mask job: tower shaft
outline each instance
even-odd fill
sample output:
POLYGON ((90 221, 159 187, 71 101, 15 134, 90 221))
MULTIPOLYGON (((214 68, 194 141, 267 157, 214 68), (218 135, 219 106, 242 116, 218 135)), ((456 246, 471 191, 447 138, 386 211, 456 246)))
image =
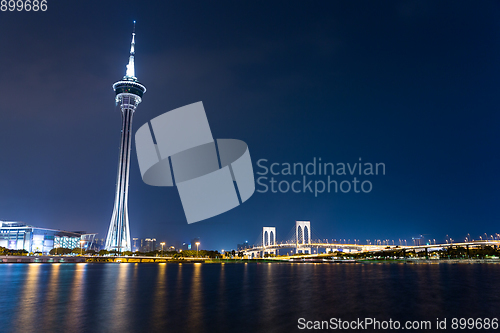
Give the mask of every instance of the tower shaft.
POLYGON ((131 243, 128 210, 128 196, 129 178, 130 162, 132 121, 135 110, 138 103, 134 97, 134 95, 128 94, 130 96, 122 96, 120 103, 120 107, 122 114, 122 122, 121 139, 117 179, 116 186, 115 199, 111 221, 106 242, 106 249, 111 250, 116 250, 120 252, 131 250, 131 243))

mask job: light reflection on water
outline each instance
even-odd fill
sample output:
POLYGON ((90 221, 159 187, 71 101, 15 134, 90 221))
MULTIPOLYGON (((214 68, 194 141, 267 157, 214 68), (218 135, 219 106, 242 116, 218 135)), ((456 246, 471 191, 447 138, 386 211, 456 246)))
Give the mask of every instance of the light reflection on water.
POLYGON ((194 332, 198 332, 203 329, 203 317, 205 306, 203 296, 203 291, 202 286, 203 286, 201 273, 202 267, 202 263, 195 263, 193 267, 194 271, 191 278, 191 282, 189 298, 189 308, 186 310, 188 314, 188 323, 187 327, 189 331, 194 332))
POLYGON ((59 281, 60 273, 59 275, 60 264, 53 264, 51 269, 49 273, 49 279, 47 287, 47 291, 45 297, 45 306, 44 315, 42 319, 42 327, 52 327, 56 325, 58 319, 57 310, 57 305, 59 301, 59 289, 60 291, 59 281))
POLYGON ((165 318, 164 313, 168 313, 168 307, 169 303, 167 295, 167 287, 166 285, 167 281, 166 277, 167 263, 160 263, 158 267, 158 271, 157 278, 155 285, 155 291, 153 297, 153 311, 151 321, 156 331, 160 331, 165 325, 165 318))
POLYGON ((38 281, 40 272, 41 264, 28 264, 26 268, 27 272, 24 285, 21 291, 20 303, 17 307, 17 313, 16 326, 18 326, 21 331, 28 332, 34 332, 36 329, 36 313, 38 309, 38 298, 42 296, 38 289, 41 287, 38 281))
POLYGON ((118 271, 116 275, 109 274, 108 277, 107 286, 111 287, 112 291, 109 296, 110 301, 103 304, 103 308, 107 307, 111 310, 109 314, 106 318, 109 322, 110 330, 113 332, 125 332, 129 326, 129 317, 130 308, 128 302, 129 285, 130 281, 127 276, 131 269, 131 264, 127 263, 122 264, 118 264, 118 271))
POLYGON ((87 319, 85 315, 84 308, 86 293, 85 294, 86 285, 84 282, 87 264, 83 263, 75 264, 74 274, 72 278, 72 282, 69 291, 69 299, 65 307, 68 310, 65 316, 66 320, 60 324, 64 324, 66 331, 71 331, 71 328, 76 327, 82 327, 83 321, 87 319))
POLYGON ((467 317, 497 318, 500 305, 500 265, 486 264, 471 265, 461 264, 422 265, 400 264, 275 264, 259 263, 237 264, 0 264, 0 332, 226 332, 284 332, 297 331, 297 319, 303 317, 309 320, 328 320, 332 317, 346 319, 372 317, 382 320, 430 320, 434 322, 437 318, 467 317))

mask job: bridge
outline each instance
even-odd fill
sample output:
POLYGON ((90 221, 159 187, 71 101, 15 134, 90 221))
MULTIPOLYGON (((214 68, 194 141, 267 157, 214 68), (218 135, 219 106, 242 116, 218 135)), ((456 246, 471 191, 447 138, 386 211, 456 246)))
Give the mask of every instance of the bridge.
POLYGON ((244 257, 251 259, 264 258, 266 254, 277 255, 281 255, 280 260, 284 260, 293 258, 297 258, 297 254, 302 254, 308 258, 321 257, 332 257, 331 253, 336 251, 349 253, 370 252, 401 252, 403 256, 412 251, 425 251, 426 253, 431 249, 441 249, 457 247, 463 247, 468 251, 470 247, 500 246, 500 239, 483 240, 477 241, 455 242, 450 241, 443 244, 409 245, 392 245, 380 243, 375 245, 369 244, 354 244, 335 242, 329 242, 313 241, 311 238, 311 225, 310 221, 296 221, 292 239, 279 243, 276 242, 276 227, 263 227, 260 237, 260 244, 251 247, 243 250, 244 257))

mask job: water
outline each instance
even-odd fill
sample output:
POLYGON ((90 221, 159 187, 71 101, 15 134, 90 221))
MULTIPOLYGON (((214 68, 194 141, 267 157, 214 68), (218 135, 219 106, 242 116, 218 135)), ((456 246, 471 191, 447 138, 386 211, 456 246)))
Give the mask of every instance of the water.
POLYGON ((0 332, 291 332, 298 331, 298 318, 309 320, 352 319, 370 317, 380 320, 431 320, 434 328, 436 318, 447 319, 449 329, 453 318, 500 318, 500 264, 291 264, 286 263, 210 264, 83 264, 0 264, 0 332))

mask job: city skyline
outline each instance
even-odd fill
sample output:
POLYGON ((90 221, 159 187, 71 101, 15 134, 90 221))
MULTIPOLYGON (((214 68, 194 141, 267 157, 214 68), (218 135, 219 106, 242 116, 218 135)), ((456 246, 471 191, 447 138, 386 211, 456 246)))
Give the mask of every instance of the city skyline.
MULTIPOLYGON (((245 204, 219 216, 188 226, 176 191, 148 186, 142 182, 133 144, 130 169, 130 215, 132 237, 158 237, 170 242, 201 237, 203 249, 234 248, 245 240, 255 243, 263 226, 276 226, 281 241, 296 220, 310 220, 318 234, 330 239, 410 239, 426 233, 432 239, 459 238, 469 235, 495 234, 498 230, 499 166, 498 149, 500 142, 497 94, 500 74, 498 34, 500 9, 496 3, 439 2, 367 4, 362 8, 346 3, 320 3, 315 6, 294 2, 285 7, 273 3, 264 8, 248 4, 198 4, 194 12, 189 4, 135 4, 126 0, 123 6, 94 2, 100 11, 86 11, 83 4, 51 3, 50 10, 23 20, 11 13, 2 13, 0 28, 10 33, 0 36, 0 61, 7 65, 0 86, 5 101, 0 108, 0 152, 3 161, 0 176, 0 220, 25 222, 30 225, 63 230, 84 230, 106 237, 116 177, 117 112, 113 112, 111 84, 121 74, 130 41, 130 23, 136 18, 141 30, 141 51, 136 60, 137 75, 148 88, 148 99, 144 101, 134 123, 141 124, 167 111, 202 100, 215 138, 238 138, 248 143, 257 182, 258 161, 264 159, 271 163, 310 163, 315 158, 327 163, 385 163, 385 175, 364 177, 374 185, 370 193, 289 193, 256 192, 245 204)), ((291 183, 303 177, 273 176, 291 183)), ((325 180, 316 174, 310 180, 325 180)), ((349 175, 338 180, 353 180, 349 175)))

